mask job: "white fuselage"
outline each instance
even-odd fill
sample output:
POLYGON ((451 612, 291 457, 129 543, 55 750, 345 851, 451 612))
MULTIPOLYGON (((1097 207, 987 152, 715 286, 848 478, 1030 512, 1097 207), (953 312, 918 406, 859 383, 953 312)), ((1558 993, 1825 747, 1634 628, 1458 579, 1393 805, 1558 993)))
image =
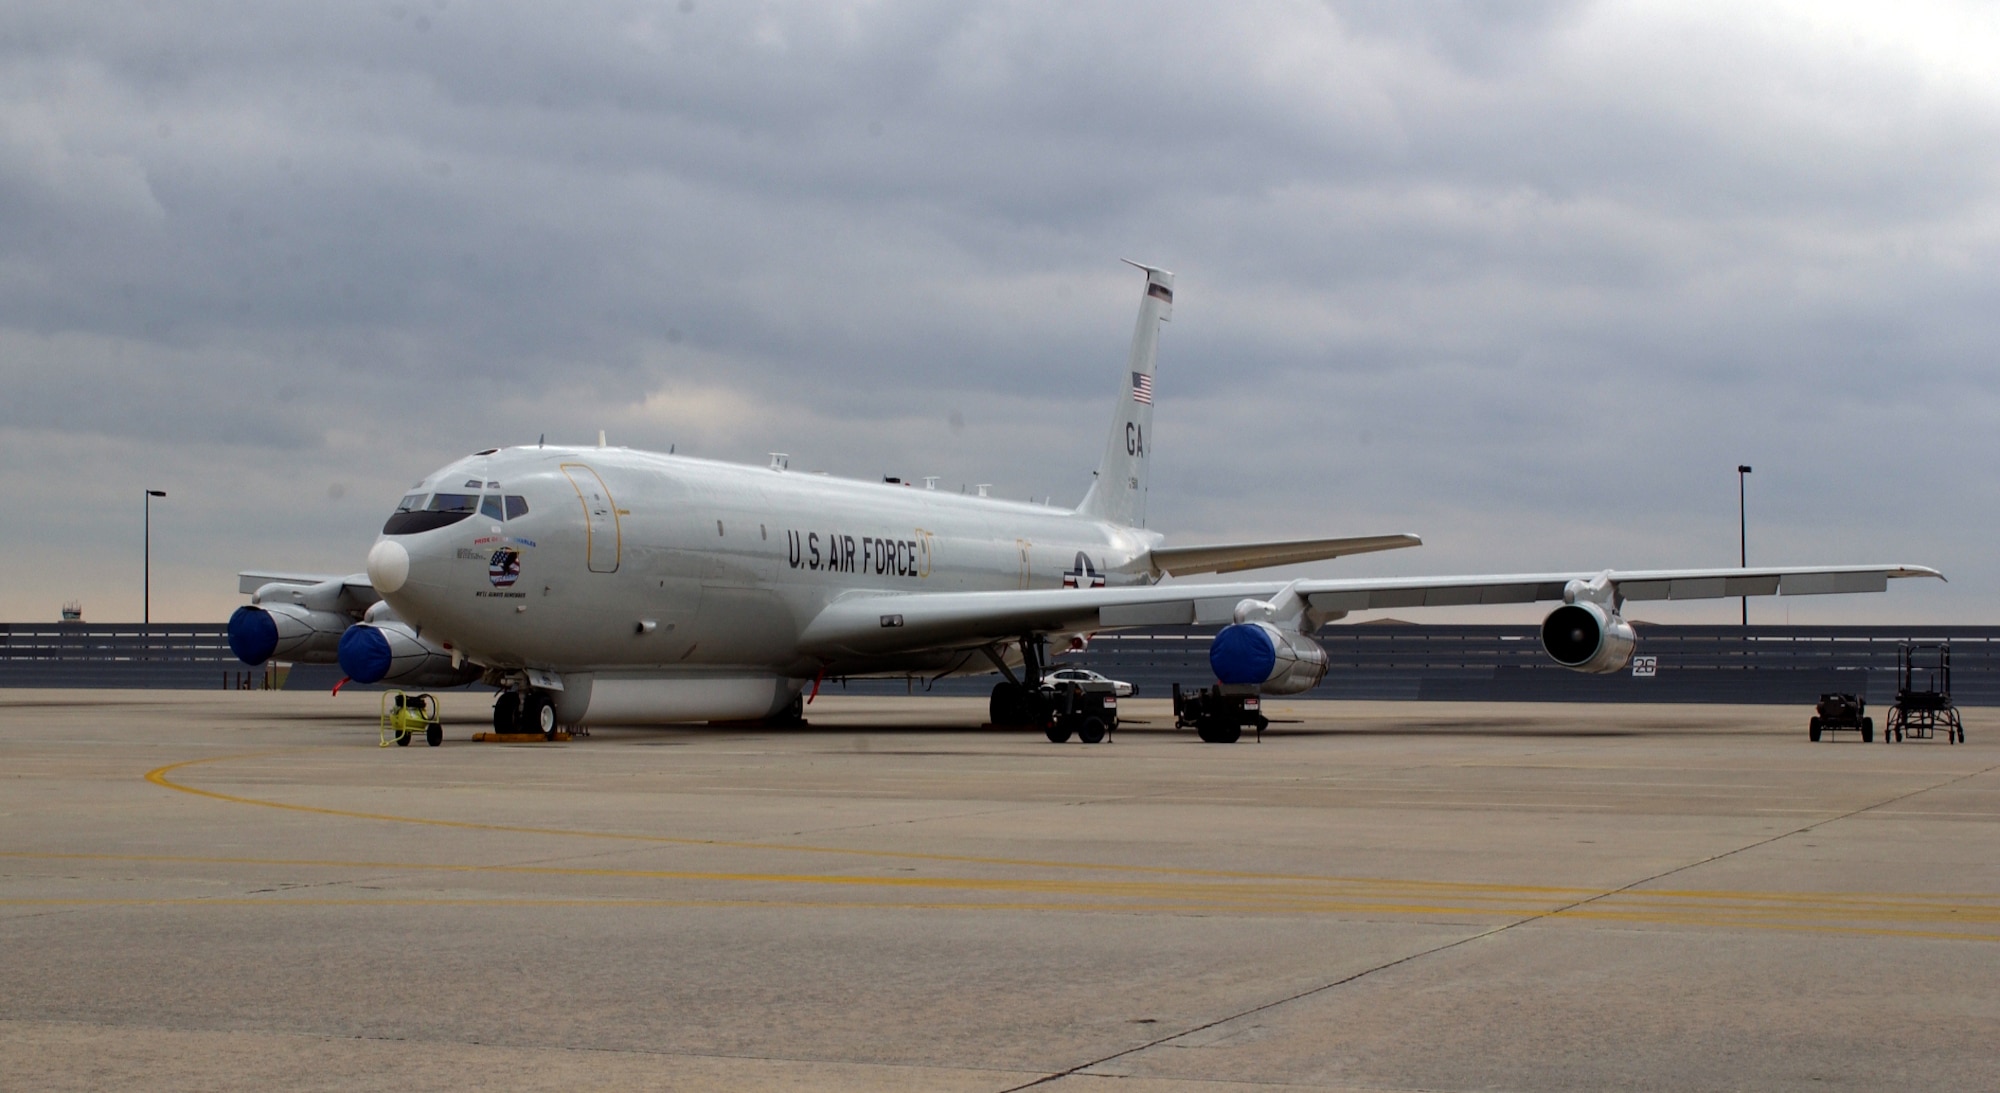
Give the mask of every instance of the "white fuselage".
POLYGON ((799 634, 826 605, 841 597, 875 592, 978 591, 1143 584, 1152 580, 1144 556, 1160 536, 1043 506, 890 483, 876 483, 615 448, 508 448, 454 462, 413 487, 412 496, 445 493, 525 498, 528 512, 507 520, 476 513, 430 531, 382 535, 369 561, 378 592, 423 636, 490 668, 652 676, 751 671, 796 680, 828 675, 992 669, 957 652, 831 662, 799 654, 799 634), (407 554, 406 576, 382 559, 407 554))

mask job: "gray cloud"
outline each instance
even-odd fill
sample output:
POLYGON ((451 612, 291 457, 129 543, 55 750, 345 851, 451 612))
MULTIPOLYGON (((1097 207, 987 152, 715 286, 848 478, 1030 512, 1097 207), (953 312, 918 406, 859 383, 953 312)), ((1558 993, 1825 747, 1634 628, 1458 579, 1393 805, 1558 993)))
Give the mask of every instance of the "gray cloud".
POLYGON ((1175 267, 1181 299, 1163 345, 1155 523, 1185 537, 1415 529, 1426 549, 1321 568, 1351 573, 1730 561, 1735 463, 1753 463, 1753 549, 1768 561, 1896 557, 1947 566, 1953 586, 1793 609, 1794 617, 1986 620, 1995 606, 1993 459, 1996 235, 1994 29, 1973 7, 1841 12, 1814 5, 1749 10, 1585 4, 958 5, 484 4, 425 0, 349 8, 258 4, 16 4, 0 47, 0 483, 13 509, 61 516, 0 524, 17 577, 0 588, 0 615, 33 619, 78 596, 105 618, 137 614, 130 551, 140 477, 176 478, 156 528, 169 612, 218 618, 233 600, 235 566, 350 569, 405 481, 487 443, 594 437, 755 461, 773 447, 840 474, 929 474, 1072 502, 1087 481, 1137 293, 1120 255, 1175 267))

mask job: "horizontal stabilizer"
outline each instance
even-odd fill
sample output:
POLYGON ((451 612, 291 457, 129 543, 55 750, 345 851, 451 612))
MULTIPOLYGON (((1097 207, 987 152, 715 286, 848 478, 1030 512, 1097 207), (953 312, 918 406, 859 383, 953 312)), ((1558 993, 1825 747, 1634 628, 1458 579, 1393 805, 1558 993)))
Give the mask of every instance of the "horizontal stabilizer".
POLYGON ((1155 576, 1166 575, 1179 576, 1202 573, 1225 573, 1323 560, 1347 555, 1420 546, 1422 539, 1410 533, 1368 536, 1154 548, 1150 553, 1150 566, 1155 576))

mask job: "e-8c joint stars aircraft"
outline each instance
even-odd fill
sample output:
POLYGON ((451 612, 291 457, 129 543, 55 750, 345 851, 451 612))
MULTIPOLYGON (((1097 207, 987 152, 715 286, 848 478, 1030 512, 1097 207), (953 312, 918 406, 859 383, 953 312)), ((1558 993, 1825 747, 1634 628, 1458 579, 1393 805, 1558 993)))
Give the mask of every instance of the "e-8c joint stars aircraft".
POLYGON ((1172 313, 1173 274, 1139 265, 1147 280, 1103 457, 1088 492, 1074 511, 908 486, 792 473, 781 455, 758 467, 618 448, 520 447, 480 451, 428 475, 401 500, 367 557, 365 577, 244 573, 240 586, 254 598, 230 619, 231 645, 246 662, 337 660, 353 681, 435 686, 481 680, 498 688, 496 728, 553 733, 557 726, 799 718, 805 688, 826 677, 1000 673, 991 704, 995 724, 1044 724, 1050 715, 1039 687, 1048 645, 1119 627, 1222 623, 1210 659, 1223 685, 1285 695, 1315 687, 1328 667, 1314 630, 1357 609, 1560 601, 1541 629, 1546 653, 1576 672, 1617 672, 1631 661, 1637 638, 1620 614, 1627 601, 1882 591, 1891 577, 1938 576, 1925 566, 1879 565, 1196 583, 1161 578, 1225 573, 1419 545, 1407 534, 1171 547, 1145 525, 1158 331, 1172 313))

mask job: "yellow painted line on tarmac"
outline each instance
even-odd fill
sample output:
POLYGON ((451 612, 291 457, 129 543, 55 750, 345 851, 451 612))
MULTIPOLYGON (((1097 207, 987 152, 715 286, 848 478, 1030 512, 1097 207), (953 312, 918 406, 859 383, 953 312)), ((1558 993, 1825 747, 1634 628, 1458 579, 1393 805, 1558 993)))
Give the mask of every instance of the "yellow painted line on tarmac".
MULTIPOLYGON (((1220 908, 1194 904, 1069 903, 772 899, 726 899, 465 897, 295 898, 277 892, 266 898, 229 897, 139 898, 0 898, 0 907, 62 907, 367 908, 451 907, 462 908, 689 909, 785 908, 888 910, 1083 912, 1138 914, 1244 914, 1244 908, 1220 908)), ((1718 922, 1695 916, 1657 916, 1643 920, 1645 924, 1928 940, 2000 942, 2000 934, 1803 923, 1718 922)))
POLYGON ((1597 888, 1305 875, 921 853, 536 827, 418 817, 270 801, 191 786, 168 777, 184 767, 259 756, 220 756, 169 764, 144 775, 153 785, 224 802, 361 820, 508 833, 1025 869, 1191 878, 1173 881, 1030 877, 884 876, 842 873, 632 869, 557 866, 154 855, 98 855, 0 851, 0 860, 79 860, 566 877, 659 882, 741 884, 965 893, 971 897, 1013 893, 1035 899, 995 903, 969 900, 888 901, 788 899, 619 899, 537 900, 506 897, 403 901, 387 899, 315 900, 286 899, 281 892, 261 899, 116 900, 0 900, 0 905, 379 905, 748 907, 752 906, 1097 911, 1136 913, 1223 913, 1560 918, 1616 924, 1702 926, 1968 940, 2000 940, 2000 934, 1911 928, 2000 925, 2000 893, 1838 893, 1633 889, 1608 894, 1597 888))
MULTIPOLYGON (((1937 894, 1820 898, 1808 893, 1711 892, 1622 892, 1562 910, 1548 902, 1503 901, 1485 892, 1439 893, 1434 882, 1409 885, 1377 884, 1361 890, 1281 884, 1237 884, 1064 880, 1037 878, 891 877, 848 874, 802 874, 279 858, 0 852, 0 859, 355 869, 416 873, 433 872, 623 880, 835 887, 1068 897, 1068 902, 893 902, 882 906, 1143 911, 1189 913, 1312 914, 1477 917, 1556 917, 1612 923, 1687 925, 1911 934, 1914 925, 1975 927, 2000 924, 2000 896, 1953 904, 1937 894)), ((666 904, 696 906, 775 903, 791 906, 850 906, 860 901, 766 900, 664 900, 666 904)), ((1952 932, 1942 936, 1996 939, 2000 936, 1952 932)), ((474 903, 505 902, 508 897, 491 897, 474 903)), ((585 899, 593 904, 617 898, 585 899)))
POLYGON ((167 778, 168 773, 192 766, 266 756, 259 754, 213 757, 183 761, 151 770, 144 777, 147 782, 167 789, 231 803, 345 818, 458 829, 699 847, 839 855, 874 858, 1036 868, 1340 884, 1380 883, 1435 887, 1448 890, 1480 890, 1506 894, 1537 894, 1559 899, 1599 894, 1600 889, 1559 886, 1486 885, 1379 878, 1343 877, 1027 859, 803 845, 511 825, 386 814, 264 800, 195 787, 167 778))

